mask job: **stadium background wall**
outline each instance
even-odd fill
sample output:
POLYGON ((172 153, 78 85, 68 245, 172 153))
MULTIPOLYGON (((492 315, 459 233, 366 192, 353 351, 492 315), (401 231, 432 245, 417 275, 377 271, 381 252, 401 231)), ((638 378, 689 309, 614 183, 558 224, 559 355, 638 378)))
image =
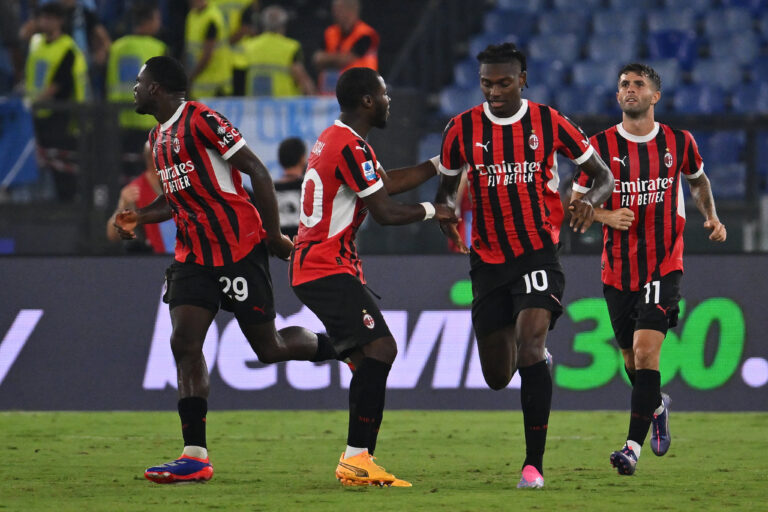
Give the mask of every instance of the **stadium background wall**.
MULTIPOLYGON (((160 300, 164 268, 170 263, 169 256, 135 258, 3 258, 0 267, 0 410, 172 410, 176 403, 175 373, 168 341, 170 326, 166 307, 160 300)), ((389 380, 388 407, 400 409, 518 409, 519 379, 515 378, 508 389, 496 393, 486 388, 479 367, 467 303, 467 261, 459 256, 365 257, 366 276, 373 291, 382 296, 381 305, 400 350, 389 380)), ((663 388, 674 396, 678 410, 768 410, 768 344, 763 336, 768 329, 763 290, 768 289, 768 256, 692 256, 687 257, 682 289, 685 300, 680 325, 669 334, 662 353, 663 388)), ((620 357, 614 345, 599 281, 598 256, 564 256, 566 276, 565 313, 547 341, 554 358, 554 409, 627 409, 629 397, 620 357)), ((204 346, 211 373, 211 405, 217 409, 345 409, 349 372, 341 363, 290 362, 267 366, 258 363, 230 314, 220 313, 204 346)), ((287 266, 272 259, 279 326, 297 324, 319 330, 318 320, 301 306, 287 285, 287 266)))

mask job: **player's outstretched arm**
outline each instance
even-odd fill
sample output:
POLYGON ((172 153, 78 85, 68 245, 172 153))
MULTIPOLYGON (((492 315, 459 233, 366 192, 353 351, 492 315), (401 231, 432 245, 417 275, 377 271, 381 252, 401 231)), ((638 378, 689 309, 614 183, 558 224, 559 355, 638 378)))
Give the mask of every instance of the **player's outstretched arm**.
MULTIPOLYGON (((615 210, 610 210, 599 207, 593 207, 594 211, 594 220, 604 224, 614 229, 624 231, 628 230, 634 220, 634 212, 627 208, 622 208, 615 210)), ((581 199, 584 195, 584 193, 574 190, 571 197, 571 202, 581 199)))
MULTIPOLYGON (((435 202, 447 204, 455 213, 456 209, 456 198, 457 192, 461 178, 461 174, 453 176, 442 174, 440 176, 440 184, 436 196, 435 202)), ((457 223, 446 223, 440 222, 440 230, 452 241, 462 254, 468 254, 469 250, 464 243, 458 231, 457 223)))
POLYGON ((698 209, 705 218, 704 227, 711 231, 709 238, 714 241, 720 242, 724 242, 727 236, 727 232, 725 227, 718 218, 712 193, 710 181, 706 175, 702 173, 700 177, 689 180, 692 196, 698 209))
POLYGON ((457 223, 458 220, 452 208, 444 204, 423 203, 417 204, 407 204, 401 203, 391 198, 383 186, 374 193, 362 198, 374 219, 381 225, 402 225, 435 218, 439 222, 457 223))
POLYGON ((125 240, 132 239, 136 237, 134 230, 138 225, 164 222, 172 217, 172 213, 170 207, 164 194, 161 193, 153 202, 146 206, 137 210, 127 209, 115 214, 114 226, 120 237, 125 240))
POLYGON ((574 231, 583 233, 587 230, 594 220, 594 209, 593 205, 602 205, 609 197, 612 192, 614 180, 609 169, 600 157, 594 152, 587 161, 583 163, 580 167, 589 177, 593 178, 593 185, 591 189, 579 199, 572 201, 569 207, 571 215, 570 226, 574 231))
POLYGON ((389 195, 394 195, 414 189, 437 175, 437 167, 439 163, 438 156, 414 166, 399 168, 389 171, 385 171, 379 167, 378 172, 382 179, 385 187, 389 195))
POLYGON ((263 226, 267 233, 267 243, 271 253, 282 259, 288 259, 293 248, 293 244, 289 238, 283 235, 280 229, 279 216, 274 186, 271 176, 262 162, 247 146, 242 146, 228 161, 235 168, 247 174, 251 179, 255 205, 261 217, 263 226))

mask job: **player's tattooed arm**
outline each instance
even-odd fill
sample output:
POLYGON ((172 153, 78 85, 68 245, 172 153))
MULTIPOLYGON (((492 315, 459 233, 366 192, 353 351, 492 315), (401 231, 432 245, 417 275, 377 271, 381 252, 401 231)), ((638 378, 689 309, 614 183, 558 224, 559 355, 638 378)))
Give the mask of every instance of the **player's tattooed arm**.
POLYGON ((702 173, 699 177, 689 180, 692 196, 698 209, 705 218, 704 227, 711 231, 709 238, 714 241, 723 242, 726 240, 727 232, 725 227, 718 218, 712 193, 710 181, 706 175, 702 173))
POLYGON ((594 209, 593 205, 602 205, 609 197, 612 192, 614 180, 610 171, 601 158, 594 152, 587 161, 583 163, 580 167, 589 177, 593 179, 593 186, 584 196, 579 199, 572 201, 569 207, 571 215, 570 226, 574 231, 583 233, 587 230, 594 220, 594 209))

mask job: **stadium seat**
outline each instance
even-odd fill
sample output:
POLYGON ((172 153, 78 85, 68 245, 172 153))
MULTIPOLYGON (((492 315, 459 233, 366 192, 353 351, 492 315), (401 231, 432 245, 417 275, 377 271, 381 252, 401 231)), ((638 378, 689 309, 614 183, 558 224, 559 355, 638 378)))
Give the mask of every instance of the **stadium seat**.
POLYGON ((499 9, 518 12, 536 13, 546 9, 547 4, 547 0, 497 0, 496 7, 499 9))
POLYGON ((603 90, 615 90, 617 83, 617 73, 622 64, 618 62, 595 61, 589 60, 576 62, 573 66, 572 71, 572 81, 575 86, 589 88, 595 88, 603 90))
POLYGON ((609 107, 605 90, 598 90, 590 87, 584 88, 582 87, 572 86, 558 90, 554 93, 552 104, 557 110, 569 116, 577 114, 590 114, 603 113, 608 111, 609 107))
POLYGON ((578 37, 574 34, 570 33, 569 34, 547 35, 546 34, 533 37, 528 44, 528 56, 533 59, 545 60, 550 59, 558 59, 567 62, 572 62, 578 59, 581 50, 578 37))
POLYGON ((731 107, 734 112, 745 114, 768 113, 768 84, 752 83, 742 83, 735 87, 731 95, 731 107))
POLYGON ((563 62, 559 60, 547 60, 527 59, 527 75, 528 81, 531 86, 542 84, 546 84, 551 89, 562 87, 566 80, 567 69, 563 62))
POLYGON ((664 0, 663 5, 668 9, 672 10, 691 9, 698 13, 703 13, 712 8, 712 0, 664 0))
POLYGON ((609 34, 596 34, 591 37, 587 44, 587 56, 590 60, 599 62, 612 61, 628 62, 636 59, 638 55, 637 38, 632 35, 611 33, 609 34))
POLYGON ((751 62, 747 68, 752 82, 761 82, 765 81, 768 74, 768 56, 761 56, 763 57, 758 57, 751 62))
POLYGON ((675 93, 672 104, 674 109, 679 113, 702 114, 708 114, 721 113, 725 111, 725 100, 723 91, 719 88, 715 86, 706 86, 694 84, 679 87, 675 93))
POLYGON ((768 40, 768 9, 759 17, 758 27, 763 39, 764 40, 768 40))
POLYGON ((637 36, 641 33, 643 14, 633 6, 632 8, 619 10, 602 10, 595 12, 592 20, 594 34, 611 34, 625 36, 637 36))
POLYGON ((742 161, 746 142, 746 135, 744 131, 717 131, 710 136, 707 141, 706 151, 700 146, 700 152, 705 151, 707 158, 707 162, 714 164, 727 164, 736 163, 742 161))
POLYGON ((588 33, 589 29, 589 20, 584 10, 574 11, 548 11, 540 14, 538 27, 539 33, 550 37, 561 34, 579 34, 588 33))
POLYGON ((602 7, 602 0, 553 0, 554 8, 557 10, 566 10, 572 12, 578 10, 580 11, 586 9, 594 10, 594 9, 602 7))
POLYGON ((740 64, 749 64, 757 57, 760 51, 760 42, 757 36, 751 31, 744 31, 744 32, 721 36, 715 44, 710 44, 710 55, 713 59, 728 60, 734 60, 740 64))
POLYGON ((694 31, 696 27, 695 25, 696 17, 695 12, 689 8, 684 9, 667 9, 653 10, 649 11, 647 16, 648 28, 649 32, 655 32, 663 30, 675 30, 694 31))
POLYGON ((442 134, 437 132, 428 133, 421 138, 418 147, 418 159, 420 162, 431 158, 440 153, 442 141, 442 134))
POLYGON ((649 59, 674 59, 679 62, 682 68, 687 70, 691 68, 698 55, 698 47, 695 33, 691 31, 675 30, 660 30, 658 31, 650 32, 647 37, 647 50, 649 59))
POLYGON ((756 13, 757 12, 765 11, 766 7, 765 0, 722 0, 723 6, 727 8, 744 8, 756 13))
POLYGON ((454 65, 454 84, 463 88, 477 87, 479 83, 479 62, 473 57, 468 57, 454 65))
POLYGON ((662 59, 660 60, 651 60, 646 62, 646 64, 652 67, 659 75, 661 79, 663 93, 671 93, 680 85, 682 72, 678 62, 674 59, 662 59))
POLYGON ((710 39, 716 42, 718 38, 728 34, 740 33, 752 27, 752 15, 747 9, 734 7, 709 11, 705 16, 704 21, 705 32, 710 39))
POLYGON ((440 109, 441 113, 449 116, 453 116, 478 104, 484 101, 484 97, 479 87, 464 88, 455 86, 450 86, 445 88, 440 92, 439 99, 440 109))
POLYGON ((608 0, 608 4, 610 9, 618 10, 635 9, 639 6, 637 0, 608 0))
POLYGON ((693 65, 692 72, 692 78, 695 83, 704 84, 714 84, 726 90, 731 90, 738 84, 742 82, 743 74, 739 65, 733 60, 704 59, 700 59, 693 65))
POLYGON ((713 194, 716 199, 744 199, 746 191, 746 165, 743 163, 734 163, 721 165, 707 166, 705 162, 705 172, 710 180, 713 194))
POLYGON ((487 33, 512 34, 520 44, 522 44, 536 34, 538 15, 534 13, 507 11, 497 9, 487 13, 484 17, 484 31, 487 33))
POLYGON ((508 33, 505 34, 501 33, 484 33, 474 37, 470 40, 468 49, 470 57, 475 58, 477 54, 484 50, 489 44, 498 44, 504 42, 511 42, 517 44, 518 42, 514 36, 508 33))
POLYGON ((547 104, 547 105, 551 103, 551 92, 549 88, 546 84, 537 84, 524 89, 522 93, 523 97, 524 97, 534 102, 543 104, 547 104))

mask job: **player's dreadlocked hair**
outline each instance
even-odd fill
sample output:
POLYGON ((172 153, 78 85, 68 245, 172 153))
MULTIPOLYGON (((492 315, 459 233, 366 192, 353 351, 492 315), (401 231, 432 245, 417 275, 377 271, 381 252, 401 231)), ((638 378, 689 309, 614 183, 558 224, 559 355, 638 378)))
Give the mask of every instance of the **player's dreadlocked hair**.
POLYGON ((521 71, 527 71, 526 59, 525 55, 512 43, 507 42, 494 45, 489 45, 476 56, 477 60, 482 64, 487 64, 511 62, 517 60, 521 65, 521 71))
POLYGON ((187 76, 183 66, 178 60, 167 56, 155 56, 146 61, 145 68, 155 82, 156 82, 168 92, 183 92, 187 90, 187 76))
POLYGON ((377 72, 371 68, 358 67, 347 69, 339 78, 336 87, 336 96, 339 104, 342 111, 347 112, 355 110, 361 103, 362 97, 366 95, 375 95, 380 86, 379 77, 377 72))
POLYGON ((661 91, 661 79, 657 72, 650 66, 640 63, 630 63, 622 67, 618 74, 617 79, 621 77, 621 75, 626 73, 631 72, 644 76, 650 80, 655 86, 657 90, 661 91))

